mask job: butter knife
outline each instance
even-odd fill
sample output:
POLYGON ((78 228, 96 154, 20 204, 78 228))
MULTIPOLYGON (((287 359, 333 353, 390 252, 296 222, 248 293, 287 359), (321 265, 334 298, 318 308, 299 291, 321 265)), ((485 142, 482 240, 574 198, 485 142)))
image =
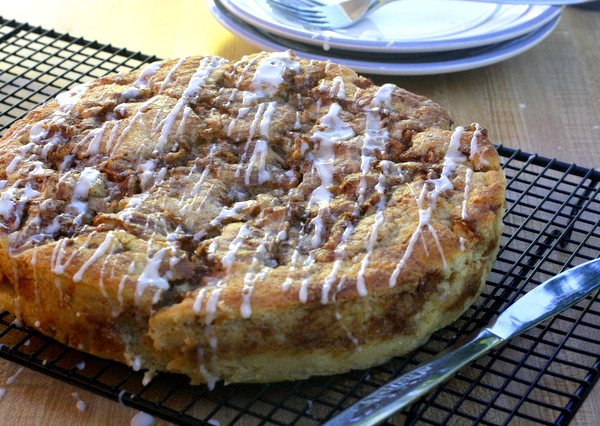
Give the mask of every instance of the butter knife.
POLYGON ((578 302, 600 287, 600 257, 567 270, 551 278, 527 293, 505 309, 492 324, 477 333, 466 343, 456 344, 440 354, 436 359, 420 366, 385 385, 348 408, 327 422, 326 426, 371 425, 378 424, 451 377, 463 367, 497 346, 550 318, 578 302))

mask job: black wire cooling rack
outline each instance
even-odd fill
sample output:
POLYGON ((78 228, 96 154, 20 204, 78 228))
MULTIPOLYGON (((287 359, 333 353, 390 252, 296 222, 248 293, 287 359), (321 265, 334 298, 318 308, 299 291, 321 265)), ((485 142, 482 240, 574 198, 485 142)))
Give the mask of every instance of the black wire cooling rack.
MULTIPOLYGON (((600 256, 600 199, 599 172, 501 147, 500 151, 508 181, 507 206, 503 243, 480 302, 452 325, 434 335, 428 343, 410 355, 369 370, 302 381, 260 385, 219 385, 211 392, 204 386, 190 386, 182 376, 161 374, 146 383, 143 374, 118 363, 96 358, 66 347, 32 330, 16 327, 9 312, 0 313, 0 356, 35 370, 175 423, 186 424, 257 424, 304 425, 319 424, 400 374, 427 360, 459 338, 489 322, 500 311, 523 293, 564 269, 600 256)), ((600 301, 595 297, 588 299, 470 365, 451 380, 401 413, 388 420, 388 424, 541 424, 568 424, 600 375, 600 301)), ((114 72, 132 70, 157 58, 0 18, 0 133, 29 110, 65 88, 114 72)))

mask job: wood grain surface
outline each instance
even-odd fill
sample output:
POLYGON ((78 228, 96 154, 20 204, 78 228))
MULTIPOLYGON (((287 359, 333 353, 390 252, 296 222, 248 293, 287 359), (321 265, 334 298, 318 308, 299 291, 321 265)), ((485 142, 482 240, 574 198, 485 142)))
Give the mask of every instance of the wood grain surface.
MULTIPOLYGON (((494 143, 587 167, 599 168, 600 162, 600 12, 569 8, 565 10, 557 28, 546 40, 523 54, 495 65, 473 70, 442 75, 415 77, 371 76, 377 84, 391 82, 431 98, 446 107, 457 124, 482 123, 489 131, 494 143)), ((0 16, 32 24, 164 58, 195 54, 214 54, 233 60, 258 50, 230 33, 215 21, 203 0, 29 0, 9 1, 5 0, 0 3, 0 16)), ((7 391, 0 400, 0 425, 62 425, 69 424, 128 425, 136 411, 25 368, 11 384, 5 382, 21 368, 11 363, 0 359, 0 387, 7 391), (74 391, 87 406, 85 411, 78 410, 74 391)), ((600 392, 596 388, 590 395, 576 416, 573 424, 600 424, 600 392)))

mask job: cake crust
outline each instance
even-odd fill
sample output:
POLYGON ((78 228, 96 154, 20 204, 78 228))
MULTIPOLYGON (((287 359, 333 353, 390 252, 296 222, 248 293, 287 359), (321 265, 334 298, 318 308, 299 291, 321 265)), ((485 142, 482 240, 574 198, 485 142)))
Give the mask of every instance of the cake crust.
POLYGON ((0 304, 22 322, 72 347, 143 369, 184 373, 195 383, 280 381, 374 366, 416 348, 436 330, 455 320, 478 296, 494 260, 501 236, 505 181, 496 152, 484 128, 477 124, 452 129, 447 112, 435 102, 390 84, 380 86, 344 67, 327 62, 300 59, 290 52, 262 53, 233 62, 211 56, 187 57, 150 64, 132 73, 111 75, 64 92, 13 124, 0 141, 0 304))

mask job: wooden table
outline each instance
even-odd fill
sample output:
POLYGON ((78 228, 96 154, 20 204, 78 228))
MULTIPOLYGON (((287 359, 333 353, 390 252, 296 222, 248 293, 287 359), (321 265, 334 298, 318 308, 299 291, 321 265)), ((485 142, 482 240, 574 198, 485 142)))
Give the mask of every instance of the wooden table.
MULTIPOLYGON (((600 156, 600 12, 567 8, 556 30, 542 43, 521 55, 501 63, 480 69, 444 75, 417 77, 399 77, 373 76, 376 83, 391 82, 433 99, 448 108, 457 124, 482 123, 488 128, 495 143, 588 167, 599 167, 600 156)), ((79 0, 21 0, 0 2, 0 16, 123 47, 164 58, 192 54, 214 54, 234 60, 257 50, 220 26, 213 18, 202 0, 105 0, 92 2, 79 0)), ((11 385, 5 387, 5 380, 20 368, 6 361, 0 361, 0 388, 6 387, 7 393, 0 401, 0 424, 128 424, 136 411, 87 392, 26 369, 11 385), (78 410, 72 392, 77 392, 88 407, 83 413, 78 410)), ((594 390, 575 418, 575 424, 600 424, 600 390, 594 390)))

